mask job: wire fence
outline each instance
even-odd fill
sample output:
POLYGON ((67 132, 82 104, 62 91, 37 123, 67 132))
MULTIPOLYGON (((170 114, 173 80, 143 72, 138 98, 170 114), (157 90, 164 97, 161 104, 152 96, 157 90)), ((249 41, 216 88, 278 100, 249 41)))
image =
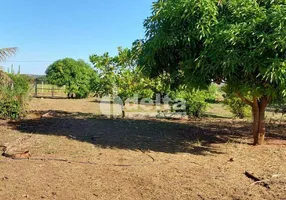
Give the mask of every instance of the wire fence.
POLYGON ((61 87, 56 86, 48 83, 44 81, 40 81, 36 80, 34 83, 34 84, 31 89, 31 92, 33 96, 39 98, 39 97, 48 98, 67 98, 67 95, 65 91, 65 86, 61 87))

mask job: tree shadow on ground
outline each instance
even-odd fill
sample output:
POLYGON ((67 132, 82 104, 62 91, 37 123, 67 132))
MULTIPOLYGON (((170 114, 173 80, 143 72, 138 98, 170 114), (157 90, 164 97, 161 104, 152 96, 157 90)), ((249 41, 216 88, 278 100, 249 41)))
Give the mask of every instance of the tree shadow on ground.
POLYGON ((202 115, 204 116, 202 117, 208 117, 220 119, 232 119, 235 117, 227 116, 219 115, 215 114, 207 113, 202 115))
POLYGON ((184 152, 193 154, 204 155, 211 153, 217 154, 222 153, 211 144, 219 144, 231 141, 238 141, 242 138, 250 138, 250 125, 243 122, 235 122, 236 127, 233 127, 233 122, 211 123, 202 121, 198 121, 190 123, 179 123, 179 121, 166 121, 151 119, 108 119, 101 116, 96 116, 92 114, 80 113, 72 113, 61 111, 41 111, 36 113, 40 116, 44 113, 49 113, 46 117, 42 118, 30 119, 8 123, 12 128, 24 133, 51 135, 63 136, 83 142, 88 142, 103 148, 113 148, 133 150, 140 150, 145 151, 149 150, 157 152, 174 153, 184 152))

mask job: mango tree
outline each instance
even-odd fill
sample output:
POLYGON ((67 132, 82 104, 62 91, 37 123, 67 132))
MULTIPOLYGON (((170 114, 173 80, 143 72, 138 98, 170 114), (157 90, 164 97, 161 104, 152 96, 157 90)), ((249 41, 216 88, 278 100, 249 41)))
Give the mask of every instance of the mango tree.
POLYGON ((94 92, 101 97, 105 95, 111 95, 113 99, 116 96, 120 97, 122 105, 122 116, 125 117, 125 112, 124 108, 126 99, 131 99, 136 96, 139 98, 145 98, 153 96, 153 92, 149 86, 150 83, 148 79, 144 78, 137 65, 137 49, 138 45, 134 43, 133 49, 118 47, 118 55, 111 57, 107 52, 102 55, 91 55, 90 59, 99 75, 99 80, 100 84, 95 88, 94 92))
POLYGON ((286 0, 275 0, 271 1, 265 0, 205 0, 201 1, 193 0, 159 0, 153 4, 152 15, 145 20, 146 35, 143 50, 140 56, 140 63, 150 76, 156 76, 161 73, 167 72, 171 74, 173 79, 177 79, 189 87, 204 88, 212 82, 222 83, 223 82, 247 104, 252 107, 254 144, 263 144, 265 135, 265 110, 268 104, 272 99, 285 94, 286 82, 286 0), (245 96, 251 96, 250 100, 245 96))
POLYGON ((71 58, 63 58, 65 59, 58 60, 49 66, 46 70, 47 79, 49 83, 56 85, 60 87, 65 86, 67 94, 68 94, 68 98, 85 98, 89 95, 91 82, 92 80, 96 80, 97 75, 95 71, 91 67, 89 64, 82 60, 75 60, 71 58))

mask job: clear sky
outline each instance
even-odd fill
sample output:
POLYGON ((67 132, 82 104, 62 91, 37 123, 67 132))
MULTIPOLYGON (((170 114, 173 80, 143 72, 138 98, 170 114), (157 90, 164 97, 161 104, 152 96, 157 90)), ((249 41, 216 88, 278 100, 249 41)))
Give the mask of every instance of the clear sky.
POLYGON ((21 64, 21 73, 38 74, 44 74, 46 67, 58 59, 69 57, 76 59, 80 58, 88 61, 89 55, 108 52, 112 55, 116 54, 118 46, 129 47, 135 39, 144 38, 143 20, 150 15, 153 0, 54 0, 44 1, 40 0, 9 0, 1 2, 1 8, 0 17, 1 21, 0 42, 0 48, 9 47, 19 47, 17 55, 10 58, 5 62, 0 64, 6 69, 13 64, 15 69, 21 64))

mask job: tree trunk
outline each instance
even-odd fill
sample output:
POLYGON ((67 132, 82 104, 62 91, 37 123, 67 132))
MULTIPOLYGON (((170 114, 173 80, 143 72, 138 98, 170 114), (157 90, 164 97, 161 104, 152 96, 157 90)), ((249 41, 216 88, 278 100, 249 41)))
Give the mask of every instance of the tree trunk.
POLYGON ((265 125, 265 112, 268 101, 268 97, 264 96, 258 99, 254 97, 253 102, 252 108, 253 120, 253 129, 254 145, 262 145, 264 142, 266 130, 265 125))
POLYGON ((266 97, 262 97, 260 101, 259 108, 260 106, 259 111, 259 139, 258 144, 261 145, 264 143, 265 135, 266 131, 265 122, 265 111, 267 106, 268 100, 268 98, 266 97))
POLYGON ((259 136, 258 131, 259 133, 259 107, 257 98, 254 97, 253 99, 252 112, 253 123, 252 128, 253 135, 254 141, 254 145, 257 145, 258 144, 259 136))
POLYGON ((236 94, 242 99, 243 103, 244 102, 252 107, 252 112, 253 122, 252 129, 254 141, 254 145, 261 145, 264 143, 266 130, 265 125, 265 112, 268 102, 270 98, 266 96, 263 96, 259 98, 255 97, 253 97, 253 101, 252 102, 246 98, 244 97, 239 93, 236 94))
POLYGON ((125 102, 124 100, 122 106, 121 104, 122 114, 122 118, 124 119, 126 115, 125 110, 125 102))

